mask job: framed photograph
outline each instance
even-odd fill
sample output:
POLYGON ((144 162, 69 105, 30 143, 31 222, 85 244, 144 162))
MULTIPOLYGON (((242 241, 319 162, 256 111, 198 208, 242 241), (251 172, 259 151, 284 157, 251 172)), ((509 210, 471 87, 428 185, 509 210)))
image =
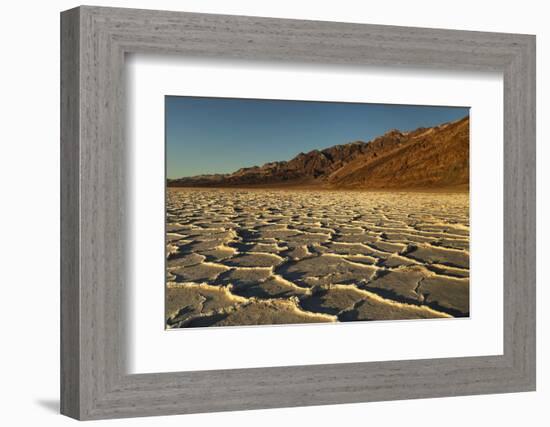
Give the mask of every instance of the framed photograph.
POLYGON ((367 25, 83 6, 61 13, 61 201, 61 412, 81 420, 344 403, 535 390, 535 36, 526 35, 367 25))

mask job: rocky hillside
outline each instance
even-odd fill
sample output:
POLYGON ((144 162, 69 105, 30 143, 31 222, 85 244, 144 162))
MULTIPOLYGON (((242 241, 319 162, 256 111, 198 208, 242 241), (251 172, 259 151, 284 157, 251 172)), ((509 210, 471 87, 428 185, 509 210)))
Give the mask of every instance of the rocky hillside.
POLYGON ((356 189, 467 187, 469 182, 469 116, 460 120, 429 128, 420 128, 411 132, 404 132, 393 130, 368 142, 358 141, 300 154, 288 161, 271 162, 263 165, 240 169, 229 174, 204 175, 168 180, 168 186, 203 187, 294 186, 301 185, 356 189))

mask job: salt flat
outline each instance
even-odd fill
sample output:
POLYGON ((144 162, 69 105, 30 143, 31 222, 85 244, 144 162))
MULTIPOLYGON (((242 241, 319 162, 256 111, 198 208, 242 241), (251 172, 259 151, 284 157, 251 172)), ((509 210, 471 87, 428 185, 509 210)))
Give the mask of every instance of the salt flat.
POLYGON ((169 328, 205 326, 246 325, 456 317, 469 316, 469 198, 468 193, 379 192, 270 189, 231 189, 169 188, 167 194, 167 222, 166 226, 167 266, 166 323, 169 328))

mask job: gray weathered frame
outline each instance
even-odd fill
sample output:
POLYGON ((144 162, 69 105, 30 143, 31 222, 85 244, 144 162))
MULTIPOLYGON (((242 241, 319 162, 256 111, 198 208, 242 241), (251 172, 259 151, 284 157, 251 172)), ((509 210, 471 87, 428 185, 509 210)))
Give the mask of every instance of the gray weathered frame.
POLYGON ((83 6, 61 13, 61 413, 79 419, 93 419, 300 406, 535 390, 535 36, 524 35, 262 18, 83 6), (189 372, 128 375, 125 370, 125 343, 124 304, 126 268, 124 98, 124 54, 136 52, 166 53, 193 56, 254 59, 358 65, 418 66, 460 70, 486 70, 503 72, 504 83, 504 355, 492 356, 189 372))

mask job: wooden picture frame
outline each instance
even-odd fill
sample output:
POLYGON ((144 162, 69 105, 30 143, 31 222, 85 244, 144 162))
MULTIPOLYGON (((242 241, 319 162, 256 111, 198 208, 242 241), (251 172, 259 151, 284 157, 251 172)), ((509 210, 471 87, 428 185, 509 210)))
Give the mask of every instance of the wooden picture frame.
POLYGON ((535 37, 530 35, 492 33, 187 13, 82 6, 61 13, 61 413, 79 420, 300 406, 535 390, 535 37), (124 62, 126 53, 166 53, 186 56, 278 60, 314 63, 424 67, 453 70, 485 70, 502 72, 504 81, 504 351, 502 355, 435 359, 127 375, 126 368, 125 284, 127 275, 125 209, 126 184, 124 106, 124 62))

